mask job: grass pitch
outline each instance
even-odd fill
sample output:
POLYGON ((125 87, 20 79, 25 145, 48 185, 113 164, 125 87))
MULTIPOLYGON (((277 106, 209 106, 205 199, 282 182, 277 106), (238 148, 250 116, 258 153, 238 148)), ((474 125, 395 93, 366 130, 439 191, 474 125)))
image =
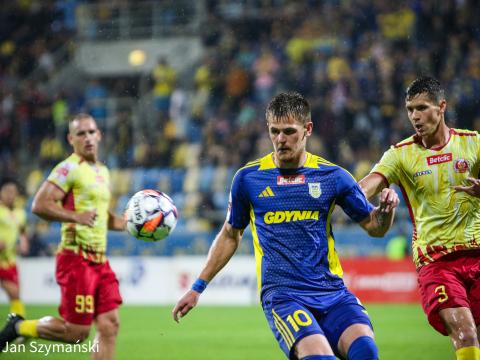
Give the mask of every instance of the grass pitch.
MULTIPOLYGON (((171 307, 149 306, 122 306, 121 311, 121 327, 117 345, 116 359, 176 360, 267 360, 286 359, 280 350, 268 326, 260 307, 212 307, 200 305, 177 325, 171 318, 171 307)), ((429 325, 419 305, 383 305, 371 304, 366 306, 374 324, 381 360, 444 360, 456 358, 449 339, 435 332, 429 325)), ((35 346, 27 344, 24 352, 5 352, 0 354, 1 359, 90 359, 90 354, 84 353, 50 352, 47 356, 45 347, 40 353, 39 341, 35 340, 35 346)), ((57 315, 57 309, 53 306, 27 306, 28 318, 36 318, 46 315, 57 315)), ((7 306, 1 305, 0 314, 6 314, 8 310, 7 306)), ((55 343, 45 342, 46 346, 55 343)))

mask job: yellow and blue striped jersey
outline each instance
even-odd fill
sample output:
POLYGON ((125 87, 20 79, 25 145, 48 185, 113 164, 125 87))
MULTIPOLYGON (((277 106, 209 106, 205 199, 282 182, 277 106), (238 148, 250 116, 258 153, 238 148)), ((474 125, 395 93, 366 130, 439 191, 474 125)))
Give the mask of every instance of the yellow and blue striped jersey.
POLYGON ((466 177, 478 178, 480 166, 480 137, 476 131, 455 129, 451 128, 450 137, 446 145, 440 148, 426 149, 416 136, 409 137, 386 151, 379 163, 374 166, 371 173, 378 173, 384 177, 389 184, 394 183, 400 186, 413 223, 413 257, 417 268, 430 263, 447 254, 457 250, 480 249, 480 243, 479 237, 480 231, 480 199, 454 190, 452 186, 467 184, 466 177))
POLYGON ((342 277, 343 273, 336 250, 331 221, 333 210, 336 204, 342 207, 346 214, 356 222, 365 219, 373 209, 354 179, 346 170, 315 155, 308 153, 304 166, 297 169, 280 169, 275 166, 272 153, 248 164, 236 173, 232 184, 227 220, 234 228, 243 229, 250 224, 252 232, 256 259, 258 285, 262 297, 271 290, 283 289, 308 295, 316 293, 341 289, 345 287, 342 277))

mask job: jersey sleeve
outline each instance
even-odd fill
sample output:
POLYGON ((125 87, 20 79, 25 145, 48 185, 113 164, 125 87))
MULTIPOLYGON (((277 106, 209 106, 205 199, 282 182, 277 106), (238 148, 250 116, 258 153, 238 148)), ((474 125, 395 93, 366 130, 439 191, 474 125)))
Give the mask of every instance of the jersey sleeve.
POLYGON ((337 185, 337 197, 336 202, 351 219, 356 222, 360 222, 366 218, 374 208, 374 207, 366 198, 364 194, 352 175, 343 169, 339 169, 337 185))
POLYGON ((398 185, 399 179, 399 168, 398 157, 397 157, 393 147, 385 152, 380 160, 372 169, 371 173, 380 173, 385 177, 389 184, 397 183, 398 185))
POLYGON ((244 179, 244 175, 239 171, 235 176, 233 180, 230 192, 228 208, 227 215, 227 220, 230 225, 235 228, 239 229, 243 229, 247 227, 249 223, 250 219, 250 203, 246 194, 245 190, 244 179))
POLYGON ((71 189, 73 181, 73 171, 75 167, 74 163, 68 161, 68 160, 63 161, 56 166, 51 172, 46 180, 56 185, 66 193, 71 189))

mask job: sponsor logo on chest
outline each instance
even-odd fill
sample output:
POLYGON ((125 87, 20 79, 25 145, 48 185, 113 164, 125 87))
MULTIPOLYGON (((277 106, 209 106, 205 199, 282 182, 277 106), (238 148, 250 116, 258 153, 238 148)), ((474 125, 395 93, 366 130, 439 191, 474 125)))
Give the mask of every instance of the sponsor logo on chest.
POLYGON ((277 185, 293 185, 304 184, 305 182, 305 175, 280 175, 278 176, 277 177, 277 185))
POLYGON ((452 153, 448 153, 444 154, 441 154, 427 157, 427 163, 429 166, 432 165, 437 165, 443 163, 452 161, 452 153))
POLYGON ((293 222, 309 220, 319 220, 319 210, 288 210, 286 211, 281 211, 267 212, 264 216, 264 220, 265 224, 276 224, 288 222, 293 222))
POLYGON ((417 178, 416 177, 425 175, 432 174, 432 170, 423 170, 425 171, 420 171, 415 173, 413 176, 413 178, 417 178))

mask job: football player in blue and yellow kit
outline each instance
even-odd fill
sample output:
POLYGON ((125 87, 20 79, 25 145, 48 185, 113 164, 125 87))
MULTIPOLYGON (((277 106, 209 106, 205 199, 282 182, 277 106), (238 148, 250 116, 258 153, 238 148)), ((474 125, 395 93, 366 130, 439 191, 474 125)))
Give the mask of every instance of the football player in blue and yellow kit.
POLYGON ((247 164, 236 173, 231 189, 229 207, 226 222, 212 245, 204 268, 190 290, 179 300, 173 311, 173 318, 177 321, 184 316, 196 305, 200 295, 207 285, 229 260, 237 248, 245 228, 250 223, 253 236, 259 289, 263 310, 273 332, 281 348, 290 359, 335 359, 335 354, 345 359, 378 359, 378 353, 370 320, 365 309, 354 295, 348 291, 342 278, 343 273, 335 247, 331 219, 335 205, 341 206, 346 213, 372 236, 383 236, 391 226, 399 197, 393 190, 386 188, 380 193, 380 206, 375 208, 369 203, 353 177, 342 168, 306 151, 306 143, 313 130, 309 103, 299 93, 281 93, 270 102, 266 112, 267 125, 274 152, 247 164))

